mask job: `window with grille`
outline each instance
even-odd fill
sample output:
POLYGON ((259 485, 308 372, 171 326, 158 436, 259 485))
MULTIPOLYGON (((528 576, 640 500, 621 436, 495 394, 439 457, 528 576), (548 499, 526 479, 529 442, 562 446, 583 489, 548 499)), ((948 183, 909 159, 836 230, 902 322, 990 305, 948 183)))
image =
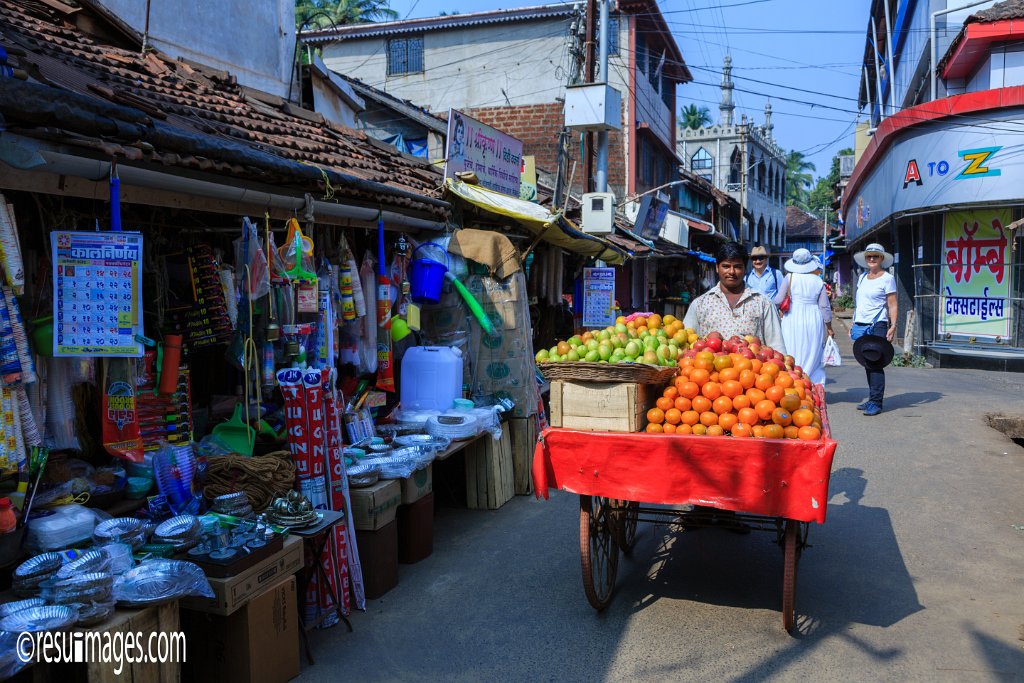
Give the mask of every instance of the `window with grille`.
POLYGON ((697 171, 700 170, 707 170, 713 168, 713 159, 709 152, 703 148, 700 148, 691 158, 691 170, 697 171))
POLYGON ((387 41, 387 52, 388 56, 387 71, 387 76, 420 73, 424 72, 423 57, 423 36, 391 39, 387 41))

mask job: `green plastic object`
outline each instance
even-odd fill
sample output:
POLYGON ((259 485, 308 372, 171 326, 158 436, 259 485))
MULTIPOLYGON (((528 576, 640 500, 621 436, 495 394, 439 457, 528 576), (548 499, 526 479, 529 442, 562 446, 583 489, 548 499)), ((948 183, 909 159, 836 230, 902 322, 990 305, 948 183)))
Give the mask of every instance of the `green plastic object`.
POLYGON ((293 267, 285 273, 288 279, 293 281, 308 282, 317 282, 317 278, 316 274, 304 269, 302 265, 302 239, 295 239, 295 263, 293 267))
POLYGON ((242 404, 237 402, 232 418, 214 428, 212 434, 234 452, 247 456, 252 455, 256 437, 256 433, 242 418, 242 404))
POLYGON ((493 326, 480 304, 471 295, 462 283, 450 271, 445 273, 445 278, 449 280, 455 287, 486 334, 492 337, 495 333, 493 326))

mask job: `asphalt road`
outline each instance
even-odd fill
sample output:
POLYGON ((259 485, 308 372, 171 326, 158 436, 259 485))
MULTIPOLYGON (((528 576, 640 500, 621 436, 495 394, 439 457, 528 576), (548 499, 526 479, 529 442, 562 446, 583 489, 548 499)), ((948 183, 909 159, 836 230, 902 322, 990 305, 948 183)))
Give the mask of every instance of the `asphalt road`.
POLYGON ((585 600, 580 577, 577 496, 554 492, 547 502, 519 496, 495 512, 438 505, 433 556, 400 569, 400 585, 352 616, 353 634, 339 627, 311 634, 317 665, 304 667, 300 681, 687 681, 819 680, 980 681, 1024 680, 1024 449, 986 425, 986 412, 1024 415, 1024 376, 975 371, 895 368, 887 370, 886 412, 867 419, 853 407, 867 395, 863 370, 846 354, 843 367, 831 370, 827 388, 833 434, 840 444, 834 464, 827 522, 813 527, 800 564, 797 591, 798 634, 785 634, 780 617, 782 555, 770 534, 737 535, 710 529, 674 533, 642 524, 634 553, 620 562, 616 594, 606 612, 597 615, 585 600))

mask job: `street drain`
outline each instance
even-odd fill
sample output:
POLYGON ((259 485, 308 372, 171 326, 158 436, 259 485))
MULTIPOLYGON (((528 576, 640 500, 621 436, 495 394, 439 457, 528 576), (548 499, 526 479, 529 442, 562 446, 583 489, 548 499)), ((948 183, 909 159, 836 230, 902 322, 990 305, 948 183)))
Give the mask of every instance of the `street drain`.
POLYGON ((991 413, 986 415, 986 421, 990 427, 1006 435, 1019 446, 1024 447, 1024 416, 1008 415, 991 413))

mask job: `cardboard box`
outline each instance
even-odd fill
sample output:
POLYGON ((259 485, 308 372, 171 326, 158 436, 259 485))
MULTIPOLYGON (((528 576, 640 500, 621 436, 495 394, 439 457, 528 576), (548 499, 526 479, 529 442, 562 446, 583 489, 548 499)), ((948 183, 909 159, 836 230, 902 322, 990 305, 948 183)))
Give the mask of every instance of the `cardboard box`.
POLYGON ((299 675, 299 638, 298 599, 295 576, 287 576, 228 617, 188 611, 182 613, 182 625, 189 647, 183 680, 219 683, 250 682, 257 683, 283 683, 299 675))
POLYGON ((431 556, 433 547, 434 513, 434 493, 430 493, 414 503, 400 506, 396 517, 398 550, 396 555, 400 564, 413 564, 431 556))
POLYGON ((397 521, 393 521, 374 531, 357 531, 356 537, 363 574, 366 599, 379 598, 398 585, 398 546, 397 521))
POLYGON ((208 579, 215 594, 213 599, 191 597, 182 600, 182 608, 222 615, 230 615, 250 601, 266 592, 270 587, 281 581, 282 577, 291 576, 301 569, 304 561, 303 544, 302 539, 296 536, 289 536, 285 541, 282 550, 243 572, 231 577, 208 579))
POLYGON ((402 499, 402 487, 398 480, 382 480, 372 486, 363 488, 351 488, 350 493, 354 528, 358 530, 375 531, 395 520, 396 510, 402 499))
POLYGON ((432 492, 432 465, 428 465, 425 469, 416 470, 409 478, 399 480, 401 488, 401 504, 405 505, 413 503, 419 500, 432 492))
POLYGON ((620 432, 636 432, 646 428, 646 414, 662 393, 663 387, 652 384, 575 382, 553 381, 550 387, 551 426, 571 429, 620 432))

